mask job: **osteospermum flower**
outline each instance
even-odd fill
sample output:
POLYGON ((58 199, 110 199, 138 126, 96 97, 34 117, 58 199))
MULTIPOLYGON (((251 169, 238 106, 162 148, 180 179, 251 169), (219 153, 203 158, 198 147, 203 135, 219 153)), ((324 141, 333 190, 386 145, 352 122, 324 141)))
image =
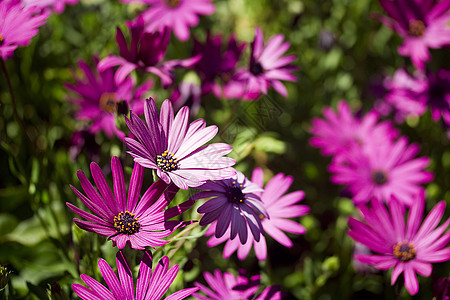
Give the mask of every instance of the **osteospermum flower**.
POLYGON ((38 32, 38 28, 44 24, 49 15, 49 12, 35 14, 35 7, 26 7, 18 0, 4 0, 0 2, 0 56, 3 60, 12 57, 14 50, 19 46, 25 46, 29 44, 31 40, 38 32))
POLYGON ((92 214, 84 211, 70 203, 65 203, 75 213, 87 220, 86 221, 75 218, 74 222, 82 229, 107 237, 120 249, 124 248, 127 243, 134 249, 143 249, 148 246, 155 248, 164 245, 168 241, 161 239, 173 233, 175 229, 187 223, 179 221, 168 221, 173 217, 177 216, 192 206, 193 201, 187 201, 177 206, 165 210, 175 194, 173 186, 164 195, 163 193, 167 188, 167 184, 160 180, 152 184, 139 200, 145 170, 140 165, 135 163, 131 177, 127 196, 123 171, 118 157, 112 157, 111 165, 114 187, 114 194, 112 193, 100 168, 96 163, 91 163, 90 169, 98 191, 94 188, 81 170, 76 172, 86 196, 72 186, 71 187, 79 199, 94 213, 92 214))
POLYGON ((236 66, 246 45, 245 43, 238 43, 233 35, 230 36, 226 50, 223 54, 222 51, 222 35, 213 36, 208 32, 204 45, 195 39, 193 55, 201 55, 201 59, 194 67, 195 71, 199 74, 202 84, 202 93, 205 95, 213 92, 216 97, 228 99, 239 98, 243 96, 245 89, 245 81, 237 79, 236 66))
POLYGON ((171 101, 167 99, 162 105, 159 117, 154 100, 150 98, 145 101, 145 114, 146 124, 132 111, 130 119, 126 118, 128 127, 135 138, 125 138, 125 142, 129 149, 129 153, 137 163, 144 167, 156 170, 158 176, 168 184, 172 182, 181 189, 200 186, 208 180, 218 180, 231 177, 235 174, 234 169, 229 167, 235 164, 235 160, 222 156, 229 153, 232 149, 230 145, 222 143, 215 143, 202 146, 217 134, 217 126, 210 126, 206 127, 204 119, 199 119, 189 124, 189 108, 185 106, 180 109, 175 118, 171 101))
POLYGON ((389 201, 393 197, 406 206, 412 206, 412 201, 414 196, 424 189, 419 185, 428 182, 432 180, 433 174, 423 169, 430 164, 430 159, 426 157, 415 158, 420 148, 416 145, 408 145, 407 137, 403 137, 394 142, 387 142, 362 149, 354 148, 346 154, 342 154, 334 159, 329 169, 333 174, 331 180, 337 184, 346 184, 353 195, 353 200, 356 205, 367 202, 373 197, 383 201, 389 201))
POLYGON ((361 147, 365 148, 370 143, 376 144, 391 140, 397 136, 397 131, 392 126, 390 122, 378 122, 378 116, 375 111, 371 111, 361 118, 355 117, 351 111, 349 105, 344 101, 340 101, 337 106, 337 112, 333 111, 331 108, 327 107, 322 111, 325 119, 315 118, 312 121, 312 126, 310 130, 313 136, 310 140, 311 145, 320 149, 324 155, 336 155, 352 147, 361 147))
POLYGON ((246 92, 245 97, 249 99, 256 99, 261 93, 266 94, 270 85, 279 93, 287 98, 287 92, 286 88, 280 80, 295 81, 298 79, 290 73, 297 68, 289 63, 296 59, 295 55, 281 57, 288 49, 291 43, 287 42, 283 42, 284 36, 280 34, 273 36, 264 47, 264 38, 261 30, 258 26, 255 30, 255 39, 251 46, 251 54, 249 68, 245 70, 240 70, 237 78, 246 81, 246 92))
POLYGON ((200 283, 196 282, 195 285, 200 288, 200 292, 204 293, 204 295, 200 293, 195 293, 194 296, 200 300, 221 300, 240 299, 273 300, 282 299, 282 296, 278 286, 270 286, 265 288, 261 294, 257 295, 256 293, 258 290, 260 283, 260 275, 254 275, 249 279, 244 276, 243 272, 237 276, 227 272, 222 274, 219 270, 215 270, 213 274, 206 272, 203 274, 205 279, 210 288, 200 283))
MULTIPOLYGON (((134 288, 132 272, 129 265, 126 260, 125 256, 119 251, 116 256, 116 260, 118 277, 108 263, 103 259, 99 259, 98 266, 103 278, 107 285, 106 287, 88 275, 82 274, 80 277, 88 287, 76 283, 72 285, 73 290, 81 299, 88 300, 102 300, 106 299, 115 300, 121 300, 125 299, 130 300, 160 299, 168 289, 174 280, 179 270, 179 266, 175 265, 169 269, 169 260, 166 255, 158 262, 152 273, 152 258, 149 252, 145 251, 139 267, 139 273, 136 284, 136 288, 134 288)), ((194 287, 180 290, 163 299, 168 300, 180 300, 189 296, 200 288, 194 287)))
POLYGON ((141 14, 144 19, 146 24, 146 31, 151 32, 161 30, 165 27, 169 27, 173 30, 175 35, 179 40, 184 41, 188 40, 190 35, 189 27, 195 26, 199 23, 199 19, 198 15, 209 15, 214 13, 215 7, 212 3, 213 0, 120 0, 125 3, 137 2, 149 5, 148 9, 141 14))
POLYGON ((33 6, 40 9, 44 9, 49 8, 53 9, 54 12, 59 14, 63 12, 65 8, 65 5, 72 5, 76 4, 81 0, 22 0, 25 6, 29 7, 33 6))
POLYGON ((248 227, 256 241, 259 241, 264 232, 262 226, 260 219, 268 216, 266 211, 262 205, 260 197, 255 193, 263 191, 257 184, 250 182, 242 173, 238 172, 235 176, 231 178, 220 180, 210 181, 198 188, 205 190, 196 194, 191 197, 192 201, 205 198, 212 198, 197 209, 199 213, 204 214, 200 221, 200 225, 204 226, 216 221, 215 234, 216 239, 222 237, 226 232, 229 227, 230 230, 229 236, 232 241, 239 234, 239 239, 242 244, 246 243, 248 236, 248 227))
MULTIPOLYGON (((260 198, 269 218, 262 217, 261 221, 264 231, 281 244, 286 247, 292 247, 293 243, 283 231, 299 234, 305 233, 305 228, 296 222, 288 219, 289 218, 298 217, 306 214, 310 209, 305 205, 294 205, 304 198, 304 191, 297 191, 284 195, 292 184, 293 178, 280 173, 272 178, 266 185, 263 192, 253 192, 260 197, 260 198)), ((246 258, 253 246, 256 255, 259 260, 265 260, 267 256, 267 247, 265 237, 261 237, 260 241, 256 241, 253 236, 249 236, 245 244, 241 244, 238 239, 230 240, 230 229, 228 228, 226 233, 220 238, 213 236, 208 240, 208 246, 212 247, 226 241, 223 254, 225 258, 229 258, 231 254, 237 250, 238 258, 242 260, 246 258)), ((253 170, 252 178, 252 182, 263 188, 263 174, 262 169, 258 168, 253 170)), ((217 222, 213 222, 204 235, 213 235, 216 229, 217 222)))
POLYGON ((411 295, 417 294, 419 287, 415 273, 428 277, 432 271, 432 263, 442 262, 450 259, 450 249, 448 245, 450 238, 450 232, 446 231, 450 223, 450 219, 437 228, 445 209, 445 202, 441 201, 433 208, 421 225, 424 208, 424 193, 422 193, 412 202, 406 226, 404 216, 404 208, 396 201, 389 202, 389 213, 382 202, 376 200, 372 200, 372 209, 365 206, 359 207, 364 222, 349 218, 350 229, 348 233, 355 241, 363 244, 375 253, 368 255, 359 254, 354 257, 364 263, 370 264, 379 269, 384 270, 393 268, 391 282, 393 286, 400 274, 404 274, 405 287, 411 295))
POLYGON ((440 1, 433 0, 427 1, 393 0, 378 0, 390 18, 384 17, 380 17, 381 21, 386 25, 398 33, 404 40, 403 44, 399 47, 398 52, 404 56, 409 56, 416 67, 424 70, 425 62, 430 61, 430 54, 428 48, 432 48, 437 49, 450 44, 450 10, 450 1, 446 0, 440 1))
MULTIPOLYGON (((79 77, 74 74, 76 84, 66 84, 66 87, 77 94, 77 97, 72 97, 68 100, 76 105, 80 108, 74 117, 78 120, 90 122, 89 131, 94 134, 103 130, 109 138, 116 134, 121 140, 125 137, 124 133, 116 127, 115 118, 128 113, 131 108, 136 114, 142 114, 144 104, 141 99, 144 93, 148 91, 152 86, 152 82, 148 81, 134 90, 134 80, 130 78, 125 80, 119 85, 114 82, 115 70, 111 68, 100 71, 97 68, 92 70, 86 62, 81 61, 77 64, 83 72, 85 77, 79 77)), ((98 64, 98 57, 93 57, 94 64, 98 64)))
POLYGON ((167 27, 163 28, 159 31, 155 31, 151 33, 144 31, 144 22, 141 17, 132 22, 127 22, 131 35, 130 47, 128 48, 126 40, 120 28, 117 28, 116 39, 119 48, 120 56, 110 55, 102 60, 98 66, 98 70, 103 71, 115 66, 120 66, 115 74, 116 85, 122 83, 131 72, 136 69, 155 74, 160 78, 162 83, 165 88, 172 84, 174 79, 173 69, 183 67, 190 67, 196 63, 201 58, 198 56, 183 60, 173 60, 162 62, 166 52, 170 37, 170 31, 167 27))

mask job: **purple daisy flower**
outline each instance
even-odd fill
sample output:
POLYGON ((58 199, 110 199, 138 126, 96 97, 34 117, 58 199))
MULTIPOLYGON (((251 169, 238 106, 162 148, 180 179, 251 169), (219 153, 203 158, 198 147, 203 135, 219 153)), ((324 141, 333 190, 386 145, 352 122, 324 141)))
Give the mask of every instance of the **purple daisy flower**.
POLYGON ((390 201, 392 197, 407 206, 413 205, 413 197, 424 190, 419 184, 427 183, 432 180, 433 174, 424 170, 425 167, 429 165, 430 161, 429 157, 414 158, 420 149, 416 144, 408 145, 407 137, 403 137, 394 142, 387 141, 381 144, 373 144, 369 147, 362 149, 354 148, 346 153, 342 153, 333 159, 329 169, 333 174, 331 180, 337 184, 346 184, 353 195, 353 200, 356 205, 368 202, 373 197, 383 201, 390 201))
POLYGON ((313 118, 310 132, 314 135, 310 140, 311 145, 321 149, 322 154, 327 155, 336 155, 353 147, 365 147, 370 143, 383 143, 387 140, 393 140, 398 134, 390 122, 378 122, 378 115, 375 111, 371 111, 361 118, 355 118, 348 105, 345 101, 340 101, 337 106, 337 112, 334 112, 331 108, 327 107, 322 111, 325 119, 313 118))
POLYGON ((189 200, 177 206, 165 210, 176 193, 174 186, 169 187, 161 180, 153 183, 139 200, 145 170, 138 164, 134 165, 127 196, 123 171, 120 161, 117 157, 112 157, 111 165, 114 187, 114 194, 112 193, 100 168, 96 163, 91 163, 90 169, 98 191, 94 188, 81 170, 76 173, 87 197, 72 186, 71 187, 77 196, 94 214, 86 212, 70 203, 65 203, 73 212, 87 220, 74 219, 75 223, 82 229, 105 236, 121 249, 128 243, 134 249, 144 249, 148 246, 155 248, 165 244, 169 241, 161 239, 170 235, 180 226, 184 226, 187 222, 175 221, 168 221, 173 217, 177 216, 192 206, 193 201, 189 200), (167 187, 168 191, 164 193, 167 187))
MULTIPOLYGON (((109 138, 116 134, 122 140, 126 135, 116 127, 115 117, 127 114, 130 108, 137 114, 142 114, 144 103, 141 99, 144 93, 148 91, 153 85, 153 81, 148 81, 134 90, 135 85, 133 79, 129 78, 119 85, 114 82, 115 71, 111 68, 100 71, 96 69, 92 70, 86 62, 81 61, 77 64, 84 74, 84 78, 73 75, 76 81, 76 84, 66 84, 66 88, 78 94, 79 97, 69 98, 69 101, 77 105, 79 109, 75 117, 78 120, 92 122, 89 126, 89 131, 94 134, 103 130, 109 138)), ((98 64, 98 57, 93 57, 94 64, 98 64)))
POLYGON ((428 87, 422 95, 421 100, 424 103, 430 108, 432 116, 435 121, 439 120, 441 118, 447 126, 450 126, 450 70, 441 69, 436 73, 427 72, 427 77, 428 87))
MULTIPOLYGON (((152 273, 152 258, 149 252, 145 251, 139 267, 139 273, 136 284, 136 289, 134 288, 132 272, 123 254, 119 251, 116 256, 116 260, 118 277, 108 263, 103 259, 99 259, 98 263, 99 269, 108 287, 106 287, 88 275, 82 274, 80 277, 88 287, 76 283, 72 285, 72 288, 79 297, 84 300, 121 300, 125 299, 129 300, 160 299, 168 289, 174 280, 179 270, 179 266, 175 265, 169 269, 169 260, 166 255, 158 262, 152 273)), ((168 300, 180 300, 189 296, 200 289, 196 287, 180 290, 163 299, 168 300)))
POLYGON ((264 217, 268 217, 267 213, 261 202, 260 197, 255 193, 264 191, 258 185, 248 180, 240 171, 234 177, 226 179, 214 181, 210 181, 197 188, 205 190, 196 194, 191 197, 192 200, 211 198, 198 208, 197 212, 203 215, 199 225, 206 226, 214 221, 218 221, 215 229, 215 238, 221 238, 230 226, 229 236, 232 241, 239 234, 239 239, 242 244, 246 243, 248 239, 248 227, 256 241, 259 241, 264 232, 261 221, 264 217))
POLYGON ((65 8, 65 5, 72 5, 76 4, 81 0, 22 0, 22 4, 23 2, 26 7, 29 7, 33 6, 40 9, 44 9, 49 8, 53 9, 54 12, 59 14, 63 12, 65 8))
POLYGON ((170 32, 168 28, 163 28, 159 31, 155 31, 151 33, 144 31, 144 22, 142 17, 132 22, 127 22, 131 35, 130 47, 128 48, 127 42, 120 28, 117 28, 116 39, 119 48, 120 56, 111 55, 105 58, 99 63, 98 68, 101 71, 120 65, 115 75, 116 84, 122 83, 125 79, 133 70, 137 69, 154 74, 160 77, 162 84, 166 88, 173 83, 173 69, 181 67, 190 67, 196 63, 201 58, 198 56, 183 60, 173 60, 161 62, 164 58, 170 38, 170 32))
POLYGON ((450 21, 450 0, 444 0, 440 1, 432 0, 422 1, 400 0, 393 1, 391 0, 378 0, 390 18, 381 16, 380 18, 383 23, 398 33, 404 40, 403 44, 399 47, 398 52, 404 56, 410 56, 414 65, 420 69, 424 69, 425 63, 430 60, 430 54, 428 48, 432 48, 437 49, 450 44, 450 27, 448 24, 450 21))
MULTIPOLYGON (((263 192, 253 192, 260 197, 260 198, 269 218, 262 218, 261 221, 264 231, 285 247, 292 247, 293 243, 283 231, 299 234, 305 233, 305 228, 296 222, 288 219, 289 218, 298 217, 309 213, 309 207, 302 205, 294 205, 304 198, 304 191, 297 191, 284 195, 292 184, 293 178, 280 173, 272 178, 266 185, 263 192)), ((265 237, 261 237, 260 241, 256 241, 252 236, 249 236, 245 244, 241 244, 238 239, 230 240, 230 228, 221 238, 211 237, 208 242, 208 246, 212 247, 226 241, 223 254, 224 258, 230 257, 233 252, 237 251, 238 258, 241 260, 245 259, 253 246, 256 256, 260 260, 265 260, 267 256, 267 247, 265 237)), ((252 182, 263 188, 263 171, 259 167, 253 170, 252 178, 252 182)), ((204 235, 213 235, 217 226, 217 222, 213 222, 204 235)))
POLYGON ((202 82, 202 93, 205 95, 213 92, 217 98, 233 99, 242 97, 245 90, 245 81, 237 79, 236 66, 246 45, 245 43, 237 43, 235 38, 232 34, 229 39, 226 51, 222 55, 222 35, 213 36, 208 32, 205 44, 200 43, 198 40, 194 40, 194 47, 193 54, 202 56, 201 60, 193 67, 199 75, 202 82))
POLYGON ((4 0, 0 2, 0 57, 5 60, 13 56, 14 50, 19 46, 26 46, 31 42, 31 38, 35 36, 38 32, 37 28, 45 24, 50 13, 46 12, 35 14, 35 7, 26 7, 18 0, 4 0))
POLYGON ((445 209, 445 202, 441 201, 433 208, 421 225, 425 202, 423 192, 412 201, 413 205, 410 209, 406 226, 404 208, 396 201, 389 201, 389 213, 383 203, 375 199, 371 202, 372 208, 364 206, 359 207, 364 223, 353 218, 348 219, 350 229, 348 233, 355 241, 364 244, 376 254, 365 255, 359 254, 354 257, 364 263, 370 264, 381 270, 393 269, 391 280, 391 286, 395 283, 400 273, 404 274, 405 287, 411 295, 417 294, 419 287, 415 273, 428 277, 432 271, 432 263, 442 262, 450 259, 450 249, 448 245, 450 238, 450 231, 445 232, 450 224, 450 219, 437 228, 445 209))
POLYGON ((197 187, 209 180, 218 180, 231 177, 235 174, 235 170, 230 167, 235 164, 235 160, 223 156, 229 153, 232 149, 230 145, 222 143, 215 143, 202 146, 216 135, 218 130, 216 126, 206 126, 204 119, 199 119, 189 124, 189 108, 185 106, 180 109, 175 118, 171 101, 167 99, 162 105, 159 117, 155 101, 150 98, 145 101, 145 113, 146 125, 133 111, 130 118, 125 119, 128 127, 135 138, 124 138, 125 142, 129 149, 128 153, 132 156, 137 163, 146 168, 156 169, 158 176, 168 184, 172 182, 181 189, 188 189, 188 187, 197 187))
POLYGON ((273 36, 264 47, 264 38, 261 30, 258 26, 255 30, 255 39, 251 46, 251 53, 249 69, 239 71, 238 79, 246 81, 246 92, 245 97, 248 99, 256 99, 261 93, 266 94, 270 85, 279 93, 287 98, 287 89, 280 80, 295 81, 298 79, 290 73, 297 68, 289 63, 296 59, 295 55, 281 57, 288 49, 291 43, 287 42, 283 42, 284 36, 280 34, 273 36))
POLYGON ((120 0, 121 2, 128 3, 137 2, 149 5, 148 9, 142 14, 146 25, 146 31, 151 32, 161 30, 165 27, 171 28, 178 39, 182 41, 186 41, 189 39, 190 35, 189 27, 195 26, 199 23, 199 19, 198 15, 209 15, 215 13, 215 7, 212 3, 213 0, 120 0))
POLYGON ((200 283, 196 282, 195 285, 200 288, 200 292, 203 292, 205 295, 198 293, 193 294, 198 300, 219 300, 242 299, 269 300, 276 300, 283 298, 278 286, 270 286, 265 288, 261 294, 257 295, 256 292, 258 291, 260 283, 260 275, 254 275, 249 279, 244 276, 244 272, 241 271, 237 277, 230 273, 226 272, 222 274, 219 270, 215 270, 214 275, 208 272, 204 272, 204 277, 210 288, 200 283))

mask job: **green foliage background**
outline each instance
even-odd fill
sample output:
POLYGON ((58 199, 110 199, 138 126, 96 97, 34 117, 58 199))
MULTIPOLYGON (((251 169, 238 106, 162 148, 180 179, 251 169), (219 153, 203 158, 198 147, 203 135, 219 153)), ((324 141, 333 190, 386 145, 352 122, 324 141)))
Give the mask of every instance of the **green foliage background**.
MULTIPOLYGON (((191 30, 191 35, 203 40, 208 30, 216 34, 235 33, 240 41, 253 41, 254 26, 261 26, 266 39, 281 32, 292 45, 288 52, 298 56, 298 83, 287 83, 289 97, 285 99, 273 91, 256 102, 246 103, 221 100, 211 96, 203 98, 199 117, 205 118, 208 124, 216 124, 221 131, 215 140, 229 142, 235 147, 231 156, 238 161, 236 168, 250 177, 253 167, 263 167, 266 181, 280 172, 294 176, 293 190, 305 190, 306 197, 303 203, 311 207, 311 213, 297 220, 308 229, 304 236, 290 235, 294 242, 293 248, 286 248, 269 239, 269 259, 259 263, 253 253, 244 261, 239 261, 234 254, 228 261, 222 258, 222 246, 208 249, 201 227, 192 228, 190 238, 179 238, 156 252, 155 257, 171 255, 171 261, 180 265, 180 273, 168 292, 192 286, 194 281, 203 281, 202 272, 219 269, 236 273, 241 268, 253 275, 261 272, 264 285, 279 284, 288 297, 294 299, 395 299, 400 290, 400 298, 430 299, 432 284, 436 278, 450 275, 450 263, 434 264, 432 278, 420 278, 420 293, 413 298, 398 286, 390 287, 390 273, 370 270, 365 273, 356 273, 352 259, 354 243, 346 234, 348 217, 357 213, 351 201, 341 195, 342 188, 330 183, 327 167, 330 161, 309 145, 309 128, 313 117, 320 117, 324 106, 335 106, 340 99, 346 99, 355 111, 366 112, 373 107, 375 97, 369 93, 371 83, 393 73, 398 68, 405 66, 412 70, 411 62, 396 52, 401 40, 374 17, 382 12, 377 1, 371 0, 302 0, 218 0, 216 14, 201 18, 201 24, 191 30), (333 40, 325 47, 320 37, 326 34, 333 40)), ((6 61, 24 128, 20 124, 14 114, 11 98, 3 74, 0 83, 0 263, 12 271, 10 285, 0 293, 18 299, 75 299, 70 285, 75 282, 82 283, 78 275, 85 273, 100 280, 97 260, 102 257, 114 266, 116 249, 102 237, 80 230, 72 221, 73 215, 65 205, 65 201, 82 205, 70 189, 69 184, 79 187, 76 171, 81 169, 88 173, 90 160, 84 151, 75 161, 69 157, 68 147, 72 133, 84 126, 73 119, 75 108, 67 100, 68 93, 63 83, 73 82, 71 71, 80 59, 90 62, 93 54, 103 57, 111 53, 118 53, 115 41, 116 25, 125 29, 124 22, 132 19, 141 8, 137 5, 127 5, 114 1, 91 0, 67 7, 62 15, 52 14, 30 46, 16 50, 13 59, 6 61), (56 293, 59 284, 63 292, 56 293)), ((429 168, 435 175, 435 180, 427 186, 427 212, 442 198, 449 204, 450 160, 449 141, 441 124, 433 122, 428 112, 419 119, 409 119, 398 127, 410 140, 421 144, 421 156, 430 156, 433 162, 429 168)), ((101 147, 98 164, 108 167, 112 155, 120 156, 130 175, 132 162, 120 140, 98 135, 95 140, 101 147)), ((190 58, 193 41, 182 43, 172 37, 166 58, 190 58)), ((448 50, 432 51, 431 68, 449 67, 448 50)), ((170 90, 163 90, 158 82, 148 96, 155 97, 160 102, 170 95, 170 90)), ((191 192, 180 191, 175 199, 179 202, 186 200, 191 192)), ((195 206, 183 218, 198 219, 195 206)), ((147 170, 144 188, 152 183, 152 174, 147 170)), ((185 71, 177 71, 177 80, 181 80, 185 71)), ((243 65, 249 57, 248 45, 243 65)), ((130 250, 129 258, 137 253, 130 250)))

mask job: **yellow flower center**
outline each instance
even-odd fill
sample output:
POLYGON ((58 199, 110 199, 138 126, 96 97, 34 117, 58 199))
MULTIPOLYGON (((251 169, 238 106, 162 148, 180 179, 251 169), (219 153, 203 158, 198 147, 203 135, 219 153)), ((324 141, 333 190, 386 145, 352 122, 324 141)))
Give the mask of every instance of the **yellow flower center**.
POLYGON ((114 218, 114 228, 115 228, 117 232, 124 234, 130 235, 135 233, 139 231, 140 227, 139 219, 135 218, 135 214, 130 213, 129 211, 124 211, 126 212, 121 212, 116 216, 114 218))
POLYGON ((167 150, 166 151, 161 154, 162 155, 157 155, 156 159, 157 165, 162 171, 168 172, 173 171, 179 169, 179 164, 177 158, 172 153, 167 150))
POLYGON ((179 5, 181 1, 182 0, 165 0, 166 3, 169 7, 174 8, 178 6, 179 6, 179 5))
POLYGON ((117 109, 117 104, 116 106, 117 98, 117 97, 115 93, 103 93, 101 96, 99 104, 100 108, 104 111, 110 113, 115 113, 117 109))
POLYGON ((416 252, 414 248, 412 243, 402 242, 398 242, 397 244, 393 246, 393 253, 396 258, 404 262, 409 261, 415 258, 416 254, 416 252))
POLYGON ((418 37, 422 36, 424 32, 425 28, 425 24, 420 20, 417 20, 413 19, 409 21, 409 33, 411 36, 418 37))

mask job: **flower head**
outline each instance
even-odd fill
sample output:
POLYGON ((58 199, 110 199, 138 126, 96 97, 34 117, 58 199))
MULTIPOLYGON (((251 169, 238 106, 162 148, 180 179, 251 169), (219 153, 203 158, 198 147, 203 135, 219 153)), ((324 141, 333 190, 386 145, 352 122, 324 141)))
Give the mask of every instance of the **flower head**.
MULTIPOLYGON (((260 216, 263 230, 281 244, 287 247, 292 247, 293 243, 283 231, 299 234, 303 234, 306 230, 303 226, 287 218, 298 217, 304 215, 309 211, 309 207, 302 205, 294 205, 303 199, 304 195, 304 191, 297 191, 284 195, 294 181, 292 177, 279 173, 272 178, 266 185, 263 192, 253 192, 260 197, 263 206, 266 210, 268 218, 260 216)), ((264 235, 258 242, 250 235, 243 245, 236 239, 230 239, 230 228, 227 231, 221 238, 211 237, 208 242, 208 246, 215 246, 223 242, 226 242, 224 249, 224 257, 228 258, 233 252, 237 250, 238 258, 242 260, 246 258, 253 246, 256 255, 259 260, 265 260, 267 256, 267 247, 264 235)), ((262 169, 257 168, 253 171, 252 178, 252 182, 263 188, 263 176, 262 169)), ((207 231, 205 235, 213 235, 216 229, 217 222, 213 222, 207 231)))
POLYGON ((450 259, 450 249, 448 245, 450 238, 450 231, 445 232, 450 223, 450 219, 437 228, 445 209, 445 202, 441 201, 433 208, 421 225, 424 208, 424 193, 420 193, 412 203, 406 225, 404 217, 404 208, 396 201, 389 201, 389 213, 383 203, 374 199, 371 208, 364 206, 359 207, 364 223, 350 217, 349 222, 350 229, 348 233, 355 241, 361 243, 370 249, 376 254, 359 254, 354 257, 364 263, 370 264, 379 269, 384 270, 393 268, 391 282, 393 286, 400 274, 404 273, 405 287, 411 295, 417 294, 419 287, 415 272, 423 276, 430 276, 432 269, 431 263, 442 262, 450 259))
POLYGON ((297 68, 289 63, 296 59, 295 55, 281 57, 288 49, 291 43, 287 42, 283 42, 284 36, 280 34, 273 36, 264 47, 264 38, 261 30, 258 26, 255 30, 255 39, 251 46, 251 54, 249 68, 245 70, 240 70, 237 78, 246 81, 246 98, 251 99, 256 99, 261 93, 266 94, 269 87, 272 86, 279 93, 287 98, 287 92, 286 88, 280 80, 292 81, 296 81, 297 78, 290 73, 297 68))
POLYGON ((425 63, 430 60, 430 54, 428 48, 438 48, 450 44, 450 27, 448 24, 450 20, 450 2, 446 0, 440 1, 433 0, 427 1, 393 0, 378 0, 390 18, 384 17, 380 17, 381 21, 399 34, 404 40, 403 44, 399 47, 398 52, 404 56, 410 56, 414 65, 420 69, 424 69, 425 63))
POLYGON ((151 32, 161 30, 165 27, 169 27, 173 30, 175 35, 179 40, 184 41, 188 40, 190 36, 189 26, 195 26, 199 23, 199 19, 198 15, 209 15, 214 13, 215 7, 212 3, 213 0, 120 0, 125 3, 137 2, 149 5, 147 9, 142 15, 146 25, 146 31, 151 32))
POLYGON ((231 240, 235 239, 238 234, 241 244, 246 244, 248 237, 248 227, 256 241, 259 241, 264 232, 261 223, 261 219, 268 216, 266 211, 262 205, 260 197, 255 193, 263 191, 257 184, 250 182, 242 173, 238 172, 233 178, 207 182, 198 188, 206 190, 193 195, 191 199, 196 200, 206 198, 212 198, 197 209, 199 213, 204 214, 200 221, 200 225, 204 226, 216 221, 215 234, 215 238, 220 238, 226 233, 229 227, 229 236, 231 240))
POLYGON ((226 99, 239 98, 243 96, 245 88, 245 81, 237 79, 236 66, 246 45, 243 43, 238 43, 232 34, 229 39, 226 51, 222 54, 222 35, 213 36, 208 32, 206 40, 204 44, 200 43, 198 40, 194 40, 194 55, 201 55, 202 59, 193 67, 199 75, 202 81, 202 90, 203 94, 214 93, 216 97, 220 98, 225 97, 226 99))
POLYGON ((166 27, 156 31, 146 32, 144 26, 144 21, 142 17, 131 22, 127 22, 127 26, 129 27, 131 34, 130 46, 128 47, 127 42, 120 28, 117 28, 116 39, 119 48, 120 56, 110 55, 99 62, 98 69, 102 71, 115 66, 119 66, 114 78, 117 85, 122 83, 133 70, 137 69, 157 75, 161 80, 164 87, 167 87, 173 83, 173 69, 181 67, 190 67, 196 63, 201 58, 198 56, 183 60, 173 60, 162 62, 166 52, 170 37, 170 30, 166 27))
POLYGON ((282 299, 282 295, 278 286, 270 286, 265 288, 261 294, 257 295, 256 293, 258 290, 260 283, 260 275, 255 275, 248 279, 243 272, 237 276, 227 272, 222 274, 219 270, 215 270, 213 274, 206 272, 204 273, 204 277, 210 288, 200 283, 196 282, 195 285, 200 288, 200 292, 203 292, 205 295, 198 293, 193 294, 198 300, 221 300, 240 299, 273 300, 282 299))
POLYGON ((336 155, 353 147, 368 147, 369 144, 376 144, 390 140, 396 137, 398 133, 389 122, 382 122, 378 123, 378 116, 376 112, 372 111, 368 113, 362 118, 358 118, 353 115, 348 104, 344 101, 340 101, 337 106, 337 113, 328 107, 322 111, 326 119, 313 118, 312 123, 311 132, 313 136, 309 142, 315 147, 320 148, 324 155, 336 155))
POLYGON ((177 206, 165 210, 176 193, 176 189, 172 186, 165 192, 167 185, 161 180, 153 183, 139 200, 141 189, 143 183, 144 169, 138 164, 134 165, 127 196, 123 171, 118 157, 112 157, 111 165, 114 187, 114 194, 112 193, 100 168, 96 163, 91 163, 90 167, 93 178, 99 191, 94 188, 80 169, 77 174, 83 189, 87 196, 78 191, 75 187, 70 186, 77 196, 94 214, 88 213, 70 203, 65 203, 75 213, 87 220, 86 221, 75 218, 74 222, 81 228, 107 237, 122 250, 128 242, 134 249, 143 249, 148 246, 155 248, 164 245, 168 241, 161 239, 173 233, 177 228, 187 223, 179 221, 168 221, 173 217, 177 216, 192 206, 193 201, 187 201, 177 206))
MULTIPOLYGON (((166 255, 159 261, 152 273, 152 258, 149 252, 145 251, 139 267, 139 273, 136 284, 136 289, 134 288, 132 272, 123 254, 119 251, 116 256, 118 278, 108 263, 103 259, 99 259, 98 264, 101 273, 108 287, 106 287, 88 275, 82 274, 80 277, 88 287, 78 284, 73 284, 72 287, 76 294, 83 300, 99 300, 104 299, 121 300, 125 299, 134 300, 154 299, 157 300, 162 297, 174 280, 179 270, 179 266, 175 265, 169 269, 169 260, 166 255)), ((165 298, 167 300, 180 300, 185 298, 196 292, 199 288, 195 287, 178 291, 165 298)))
POLYGON ((46 12, 35 14, 35 7, 25 7, 20 0, 4 0, 0 2, 0 57, 5 60, 12 57, 14 50, 19 46, 25 46, 29 44, 32 38, 38 33, 38 27, 42 26, 46 21, 50 13, 46 12))
MULTIPOLYGON (((134 82, 130 77, 119 85, 114 82, 115 71, 111 68, 101 71, 97 69, 92 70, 86 62, 81 61, 77 64, 84 74, 84 78, 74 75, 76 82, 75 84, 65 84, 68 89, 79 95, 68 100, 78 105, 79 109, 75 117, 77 120, 90 121, 89 131, 94 134, 103 130, 109 138, 115 134, 122 140, 126 135, 116 127, 115 117, 125 115, 132 109, 136 113, 140 115, 143 111, 144 102, 140 99, 144 93, 151 88, 152 82, 148 81, 134 90, 134 82)), ((98 62, 98 57, 93 58, 96 65, 98 62)))
POLYGON ((393 197, 405 205, 410 207, 413 203, 413 197, 424 189, 419 185, 428 182, 432 180, 433 174, 424 170, 431 160, 427 157, 414 158, 420 149, 417 145, 408 145, 407 137, 403 137, 393 142, 387 141, 379 145, 373 144, 365 149, 359 148, 355 148, 334 158, 329 170, 333 173, 331 180, 337 184, 346 184, 353 195, 353 200, 355 204, 367 203, 373 196, 381 201, 390 201, 393 197))
POLYGON ((146 168, 156 169, 157 175, 167 183, 172 182, 181 189, 188 189, 188 187, 197 187, 209 180, 218 180, 231 177, 236 173, 232 167, 235 163, 234 159, 222 156, 229 153, 232 149, 230 145, 222 143, 215 143, 203 146, 217 134, 217 126, 206 126, 204 119, 199 119, 189 124, 189 108, 185 106, 180 109, 175 118, 171 101, 167 99, 162 105, 159 117, 154 100, 150 98, 145 101, 145 114, 146 124, 132 111, 130 119, 126 118, 126 122, 135 139, 125 137, 125 142, 129 149, 129 153, 137 163, 146 168))

